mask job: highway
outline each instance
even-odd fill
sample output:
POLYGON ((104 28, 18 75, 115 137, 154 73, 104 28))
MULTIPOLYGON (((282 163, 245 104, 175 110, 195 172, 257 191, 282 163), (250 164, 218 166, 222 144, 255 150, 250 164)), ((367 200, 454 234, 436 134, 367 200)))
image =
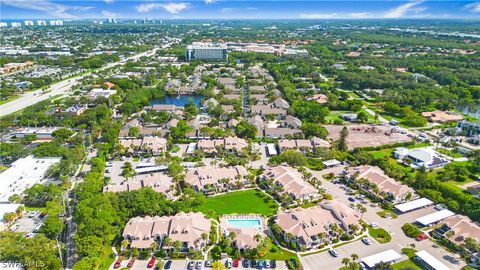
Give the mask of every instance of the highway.
MULTIPOLYGON (((46 91, 42 90, 38 90, 25 93, 21 97, 4 104, 0 106, 0 117, 8 115, 18 111, 54 96, 59 95, 63 95, 71 89, 78 81, 91 74, 92 70, 88 72, 78 76, 50 85, 46 91)), ((159 48, 154 48, 154 49, 141 53, 140 53, 117 62, 107 64, 100 68, 94 71, 99 71, 103 70, 120 65, 124 65, 127 61, 131 60, 135 61, 144 56, 148 57, 154 55, 159 48)), ((171 44, 167 44, 161 47, 164 48, 168 48, 171 44)))

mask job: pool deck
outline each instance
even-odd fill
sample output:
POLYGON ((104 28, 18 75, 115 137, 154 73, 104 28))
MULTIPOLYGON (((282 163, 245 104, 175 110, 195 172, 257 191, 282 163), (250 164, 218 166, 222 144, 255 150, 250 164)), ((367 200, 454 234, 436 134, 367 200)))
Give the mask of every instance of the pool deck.
POLYGON ((220 217, 220 225, 221 231, 224 235, 228 235, 233 232, 236 236, 235 241, 239 248, 243 249, 248 248, 255 248, 258 243, 256 237, 257 234, 265 238, 266 234, 266 230, 265 219, 261 215, 253 214, 230 214, 220 217), (233 226, 228 222, 231 221, 259 221, 259 225, 255 224, 255 226, 252 222, 252 226, 233 226))

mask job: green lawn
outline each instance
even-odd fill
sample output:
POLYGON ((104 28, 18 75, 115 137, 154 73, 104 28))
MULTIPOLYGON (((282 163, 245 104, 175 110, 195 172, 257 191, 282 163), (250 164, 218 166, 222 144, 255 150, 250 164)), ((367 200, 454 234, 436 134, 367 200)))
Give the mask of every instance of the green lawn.
POLYGON ((350 111, 330 111, 329 115, 326 118, 326 122, 334 122, 335 120, 339 120, 343 121, 339 116, 345 113, 354 113, 350 111))
POLYGON ((103 259, 96 269, 103 270, 107 270, 113 263, 115 259, 115 255, 114 255, 112 250, 110 246, 106 246, 104 249, 102 259, 103 257, 103 259))
POLYGON ((403 248, 401 252, 408 256, 409 259, 393 264, 392 267, 393 270, 420 270, 424 269, 417 264, 416 264, 414 260, 416 250, 411 248, 403 248))
POLYGON ((393 264, 392 267, 393 270, 422 270, 422 268, 418 266, 414 263, 413 259, 409 259, 393 264))
POLYGON ((370 236, 372 237, 378 242, 382 244, 387 243, 391 241, 391 235, 385 230, 381 228, 373 228, 370 226, 368 226, 368 231, 370 236))
POLYGON ((437 153, 438 152, 454 158, 459 158, 463 157, 463 155, 457 152, 454 152, 454 151, 443 148, 436 148, 437 153))
POLYGON ((374 158, 376 159, 380 159, 384 157, 391 157, 393 152, 393 149, 384 149, 380 150, 374 151, 371 152, 374 158))
POLYGON ((277 250, 272 252, 272 249, 271 249, 260 259, 266 259, 271 260, 273 259, 281 261, 287 260, 293 257, 297 259, 297 255, 295 253, 281 249, 279 246, 277 250))
POLYGON ((249 190, 245 191, 238 191, 207 198, 205 203, 197 208, 197 210, 202 212, 213 218, 217 218, 219 215, 236 213, 241 214, 246 214, 250 213, 255 214, 261 214, 265 216, 272 216, 277 212, 278 206, 275 201, 259 190, 249 190))
POLYGON ((385 210, 377 212, 377 216, 378 215, 383 218, 387 218, 388 215, 388 218, 393 219, 397 218, 397 215, 391 211, 387 210, 385 210))

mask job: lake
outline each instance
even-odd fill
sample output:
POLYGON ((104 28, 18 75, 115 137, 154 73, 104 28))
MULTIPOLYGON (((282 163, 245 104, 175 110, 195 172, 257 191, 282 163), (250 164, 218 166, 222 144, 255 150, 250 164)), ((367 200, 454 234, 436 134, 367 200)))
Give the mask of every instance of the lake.
POLYGON ((188 103, 190 99, 194 99, 193 100, 197 106, 198 107, 200 107, 200 103, 203 98, 203 96, 199 95, 166 95, 165 97, 157 99, 154 99, 150 101, 150 105, 161 104, 171 104, 177 106, 184 106, 188 103))

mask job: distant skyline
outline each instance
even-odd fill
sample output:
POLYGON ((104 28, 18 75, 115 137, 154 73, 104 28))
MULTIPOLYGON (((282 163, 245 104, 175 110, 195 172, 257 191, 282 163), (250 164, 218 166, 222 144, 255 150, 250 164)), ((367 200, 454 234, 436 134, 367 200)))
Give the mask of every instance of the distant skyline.
POLYGON ((159 19, 377 19, 381 18, 390 19, 404 18, 419 19, 480 19, 480 1, 431 1, 423 0, 401 1, 301 1, 230 1, 222 0, 186 1, 163 1, 141 0, 133 1, 111 0, 84 1, 32 0, 1 0, 0 9, 2 19, 105 19, 109 18, 126 19, 154 18, 159 19))

